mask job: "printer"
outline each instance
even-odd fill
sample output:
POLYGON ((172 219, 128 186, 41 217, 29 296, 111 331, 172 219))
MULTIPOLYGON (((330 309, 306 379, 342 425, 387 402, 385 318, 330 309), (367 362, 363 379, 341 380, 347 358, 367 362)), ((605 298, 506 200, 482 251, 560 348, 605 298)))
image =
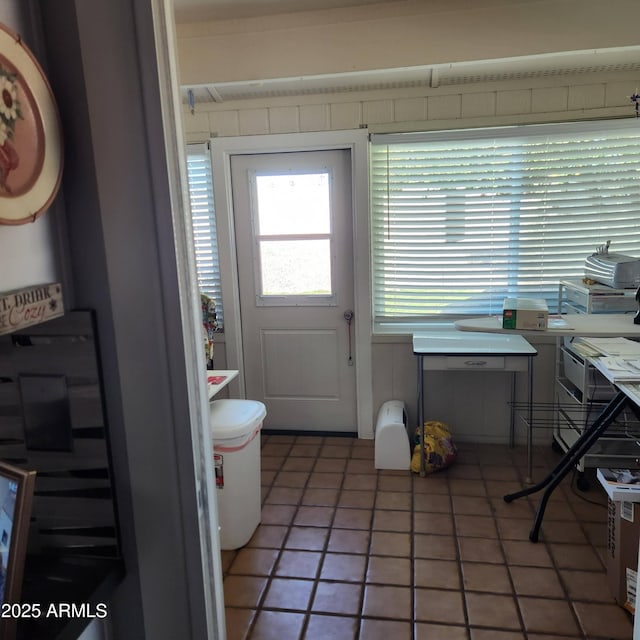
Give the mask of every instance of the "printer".
POLYGON ((584 269, 585 277, 610 287, 619 289, 640 287, 640 259, 622 254, 608 252, 610 241, 606 243, 594 253, 586 258, 584 269))

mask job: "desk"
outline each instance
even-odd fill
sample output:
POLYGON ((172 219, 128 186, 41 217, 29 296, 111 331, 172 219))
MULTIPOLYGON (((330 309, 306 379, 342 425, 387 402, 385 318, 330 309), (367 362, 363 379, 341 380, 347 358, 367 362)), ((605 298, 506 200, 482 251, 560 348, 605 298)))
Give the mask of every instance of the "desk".
MULTIPOLYGON (((515 411, 514 407, 515 393, 515 376, 518 371, 528 371, 530 426, 532 422, 532 359, 538 352, 521 335, 496 335, 485 333, 465 334, 454 331, 435 331, 415 333, 413 337, 413 352, 418 361, 418 422, 420 430, 420 441, 424 443, 424 370, 473 370, 512 371, 511 402, 510 445, 513 447, 515 411)), ((531 476, 531 427, 529 427, 527 442, 529 457, 528 475, 531 476)), ((424 447, 421 447, 420 474, 425 475, 424 447)))

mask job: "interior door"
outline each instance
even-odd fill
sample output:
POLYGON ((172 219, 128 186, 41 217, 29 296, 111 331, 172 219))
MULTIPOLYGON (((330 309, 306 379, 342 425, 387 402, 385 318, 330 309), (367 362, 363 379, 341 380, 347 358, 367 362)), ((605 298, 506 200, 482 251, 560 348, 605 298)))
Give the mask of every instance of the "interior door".
POLYGON ((351 176, 350 152, 345 150, 232 156, 231 172, 239 284, 246 397, 263 401, 268 409, 264 427, 275 429, 356 432, 355 364, 352 355, 353 334, 351 321, 354 301, 351 176))

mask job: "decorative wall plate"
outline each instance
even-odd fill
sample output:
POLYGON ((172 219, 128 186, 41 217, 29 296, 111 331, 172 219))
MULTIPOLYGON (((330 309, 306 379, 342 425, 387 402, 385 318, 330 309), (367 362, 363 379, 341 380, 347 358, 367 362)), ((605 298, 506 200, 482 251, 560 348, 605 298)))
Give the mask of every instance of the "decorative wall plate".
POLYGON ((4 25, 0 24, 0 224, 22 224, 33 221, 46 210, 54 198, 60 185, 62 170, 62 141, 59 115, 50 86, 40 66, 34 56, 22 42, 20 36, 12 32, 4 25))

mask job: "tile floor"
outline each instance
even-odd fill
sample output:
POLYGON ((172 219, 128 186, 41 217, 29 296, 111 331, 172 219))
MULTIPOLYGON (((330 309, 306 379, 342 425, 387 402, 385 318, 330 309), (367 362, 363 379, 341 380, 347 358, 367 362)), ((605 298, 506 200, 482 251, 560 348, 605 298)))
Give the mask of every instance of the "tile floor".
MULTIPOLYGON (((461 443, 458 461, 450 469, 422 478, 409 472, 375 470, 373 442, 353 438, 262 435, 263 520, 249 543, 239 551, 223 551, 224 588, 228 639, 319 640, 556 640, 569 638, 631 640, 633 623, 629 614, 614 603, 608 591, 603 563, 606 541, 606 499, 595 481, 588 492, 579 492, 567 478, 549 501, 538 544, 528 541, 537 496, 505 504, 503 494, 520 488, 526 466, 524 448, 461 443)), ((535 448, 534 478, 541 479, 558 458, 550 447, 535 448)))

